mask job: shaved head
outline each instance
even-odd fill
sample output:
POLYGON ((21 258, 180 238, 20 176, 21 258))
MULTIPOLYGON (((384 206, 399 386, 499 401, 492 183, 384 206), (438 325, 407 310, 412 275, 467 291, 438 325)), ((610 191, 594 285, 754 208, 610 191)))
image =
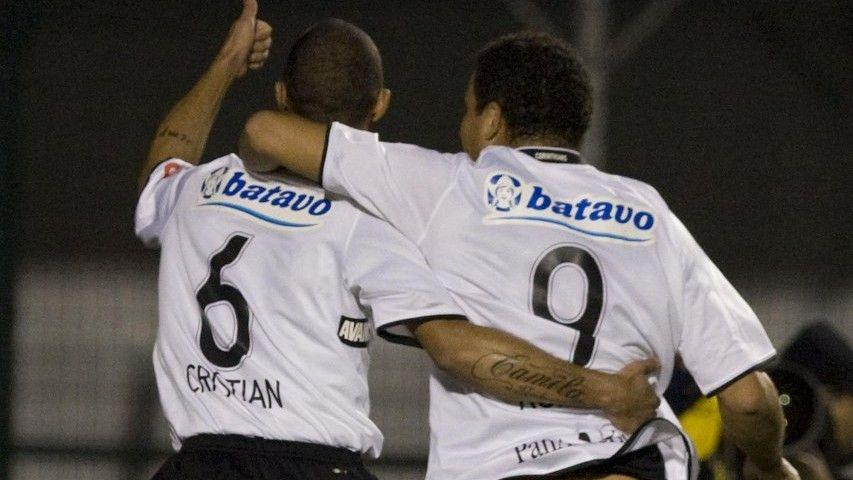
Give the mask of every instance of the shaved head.
POLYGON ((283 75, 290 107, 298 114, 314 121, 325 123, 336 121, 359 128, 370 121, 373 108, 383 87, 383 72, 380 54, 372 39, 363 31, 354 25, 337 19, 329 19, 317 23, 307 29, 297 40, 288 55, 283 75))

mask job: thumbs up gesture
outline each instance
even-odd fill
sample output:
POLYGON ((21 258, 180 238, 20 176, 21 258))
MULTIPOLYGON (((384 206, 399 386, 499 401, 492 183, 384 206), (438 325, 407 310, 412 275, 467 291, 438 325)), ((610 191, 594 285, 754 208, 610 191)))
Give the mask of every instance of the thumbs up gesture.
POLYGON ((243 77, 249 69, 255 70, 261 68, 268 56, 272 40, 272 29, 268 23, 257 19, 258 4, 256 0, 243 0, 243 9, 241 15, 234 21, 217 57, 217 61, 222 62, 226 67, 228 72, 235 78, 243 77))

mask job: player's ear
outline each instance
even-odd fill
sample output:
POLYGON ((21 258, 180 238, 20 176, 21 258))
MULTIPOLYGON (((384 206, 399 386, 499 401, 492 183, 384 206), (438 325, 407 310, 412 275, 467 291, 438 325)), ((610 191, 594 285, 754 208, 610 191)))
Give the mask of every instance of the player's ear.
POLYGON ((481 138, 488 144, 495 144, 501 142, 501 138, 504 133, 504 120, 501 107, 497 102, 490 102, 484 106, 480 116, 480 122, 479 122, 481 138))
POLYGON ((275 97, 277 106, 279 110, 284 111, 288 110, 287 105, 287 91, 286 84, 282 81, 275 81, 275 97))
POLYGON ((376 122, 384 116, 387 111, 390 104, 391 96, 391 91, 386 88, 382 88, 379 93, 377 97, 376 103, 374 105, 371 120, 372 122, 376 122))

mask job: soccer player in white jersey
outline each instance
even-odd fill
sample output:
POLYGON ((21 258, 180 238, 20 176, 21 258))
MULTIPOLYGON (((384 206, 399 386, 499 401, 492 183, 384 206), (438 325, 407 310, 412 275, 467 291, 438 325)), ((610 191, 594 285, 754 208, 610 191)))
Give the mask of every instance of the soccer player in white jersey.
MULTIPOLYGON (((652 414, 657 401, 644 376, 656 362, 640 361, 618 375, 604 375, 569 364, 509 335, 460 321, 462 313, 430 271, 415 246, 387 224, 361 212, 345 200, 327 198, 319 188, 287 176, 256 176, 247 172, 241 159, 233 154, 196 166, 222 99, 233 80, 264 63, 271 41, 269 25, 255 19, 257 4, 248 0, 212 66, 162 122, 148 155, 136 217, 136 233, 148 245, 162 248, 159 282, 160 319, 154 361, 160 396, 178 453, 166 462, 155 478, 229 478, 352 479, 373 478, 362 466, 360 454, 378 455, 383 437, 368 416, 367 352, 372 322, 379 326, 427 319, 449 333, 425 342, 450 374, 488 393, 514 400, 538 401, 605 409, 614 419, 630 428, 652 414), (532 389, 524 380, 507 381, 475 372, 476 359, 496 351, 529 361, 532 373, 551 380, 532 389), (467 349, 452 348, 455 334, 464 336, 467 349), (645 403, 636 409, 628 400, 639 395, 645 403)), ((369 37, 352 25, 333 20, 314 26, 301 36, 287 61, 288 94, 281 83, 279 99, 317 121, 335 120, 364 128, 382 115, 388 94, 381 89, 381 64, 369 37)))
MULTIPOLYGON (((410 145, 379 142, 377 135, 336 124, 317 124, 292 113, 259 112, 247 120, 240 151, 259 170, 279 164, 347 197, 396 227, 416 245, 472 323, 498 327, 577 364, 612 373, 631 360, 653 355, 662 360, 656 388, 664 392, 678 354, 706 395, 718 395, 727 434, 745 454, 747 479, 794 479, 799 477, 781 455, 784 421, 773 384, 759 369, 776 354, 756 316, 706 255, 652 187, 637 180, 607 174, 583 163, 577 151, 591 114, 590 86, 581 64, 566 43, 541 33, 508 35, 486 46, 480 53, 465 96, 466 112, 459 131, 465 153, 445 154, 410 145)), ((667 404, 661 404, 657 417, 629 436, 599 414, 521 403, 513 408, 470 390, 438 370, 431 378, 429 479, 486 480, 501 478, 687 479, 697 475, 692 449, 667 404)), ((483 359, 482 369, 509 377, 526 375, 522 364, 494 354, 483 359)), ((430 322, 410 325, 417 338, 430 322)))

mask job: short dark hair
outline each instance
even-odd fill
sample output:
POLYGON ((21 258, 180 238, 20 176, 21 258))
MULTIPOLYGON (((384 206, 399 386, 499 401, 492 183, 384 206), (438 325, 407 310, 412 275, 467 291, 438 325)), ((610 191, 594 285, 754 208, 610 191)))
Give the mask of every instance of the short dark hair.
POLYGON ((360 127, 368 120, 383 85, 383 72, 381 58, 373 41, 366 33, 354 25, 338 19, 327 19, 312 25, 298 38, 288 54, 283 74, 288 96, 296 113, 315 121, 325 123, 336 121, 355 127, 360 127))
POLYGON ((490 102, 496 102, 501 108, 512 138, 535 137, 553 137, 571 146, 578 146, 589 125, 592 111, 592 90, 587 73, 575 51, 566 42, 547 34, 536 32, 522 32, 504 36, 486 45, 477 56, 473 87, 479 112, 490 102))

